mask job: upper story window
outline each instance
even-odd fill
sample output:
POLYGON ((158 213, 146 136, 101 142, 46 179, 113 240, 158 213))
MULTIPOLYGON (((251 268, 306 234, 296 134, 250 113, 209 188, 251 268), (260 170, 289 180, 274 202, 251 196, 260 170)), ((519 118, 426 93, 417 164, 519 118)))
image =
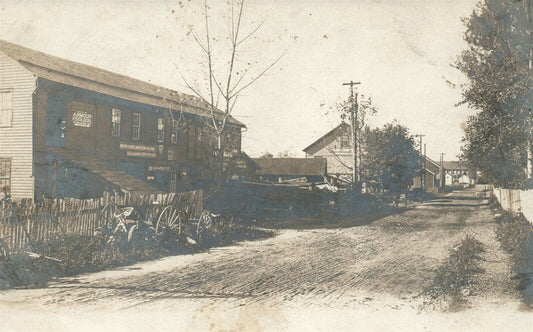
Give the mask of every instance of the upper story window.
POLYGON ((13 89, 7 89, 5 90, 0 90, 0 127, 8 127, 12 126, 12 116, 13 112, 12 105, 12 99, 13 89))
POLYGON ((162 118, 158 118, 157 127, 157 138, 158 142, 164 142, 164 119, 162 118))
POLYGON ((343 135, 341 136, 340 145, 340 149, 346 149, 350 148, 350 144, 349 135, 343 135))
POLYGON ((11 172, 11 160, 9 159, 4 158, 0 158, 0 193, 5 187, 8 194, 10 193, 10 189, 11 183, 10 184, 11 172))
POLYGON ((134 140, 138 140, 140 139, 141 129, 141 115, 138 113, 133 113, 132 124, 132 139, 134 140))
POLYGON ((171 141, 173 144, 177 144, 178 138, 178 120, 172 120, 171 137, 171 141))
POLYGON ((121 110, 117 109, 112 109, 112 136, 119 137, 120 137, 120 133, 121 115, 121 110))

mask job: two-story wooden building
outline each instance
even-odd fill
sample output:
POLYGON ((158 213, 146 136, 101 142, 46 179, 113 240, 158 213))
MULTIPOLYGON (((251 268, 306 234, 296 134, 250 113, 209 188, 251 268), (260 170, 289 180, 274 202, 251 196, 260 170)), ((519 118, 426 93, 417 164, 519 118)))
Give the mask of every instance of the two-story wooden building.
MULTIPOLYGON (((213 159, 214 137, 207 126, 210 118, 207 104, 198 98, 94 67, 59 58, 0 40, 0 187, 7 187, 14 198, 83 197, 96 197, 106 190, 153 193, 186 190, 200 187, 208 181, 213 159)), ((246 162, 241 151, 241 131, 244 125, 230 116, 229 120, 225 155, 230 162, 226 162, 226 169, 246 169, 246 162)), ((218 110, 215 115, 220 118, 222 113, 218 110)))
POLYGON ((352 182, 353 170, 353 145, 351 139, 351 126, 343 121, 342 123, 318 139, 303 150, 306 154, 306 158, 323 158, 327 160, 327 175, 331 181, 337 184, 346 184, 352 182))

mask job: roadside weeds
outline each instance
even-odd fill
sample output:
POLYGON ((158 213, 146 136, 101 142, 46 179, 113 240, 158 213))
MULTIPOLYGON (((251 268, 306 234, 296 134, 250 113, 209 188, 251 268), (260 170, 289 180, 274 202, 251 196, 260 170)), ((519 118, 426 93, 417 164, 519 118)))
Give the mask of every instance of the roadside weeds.
POLYGON ((226 223, 222 225, 217 225, 204 234, 205 240, 200 243, 193 245, 180 241, 176 241, 170 246, 157 240, 150 242, 144 241, 142 246, 126 246, 112 247, 103 239, 96 237, 92 239, 80 236, 58 236, 40 248, 39 252, 44 252, 43 256, 33 258, 23 253, 15 253, 0 259, 0 289, 14 288, 45 287, 52 278, 71 276, 83 273, 100 271, 110 268, 129 265, 138 262, 150 260, 168 256, 201 252, 210 248, 229 245, 239 241, 260 239, 273 236, 275 232, 237 223, 226 223), (44 255, 53 257, 58 260, 46 259, 44 255))
POLYGON ((514 287, 521 293, 523 304, 531 309, 533 306, 533 226, 521 215, 517 215, 498 209, 496 216, 496 220, 497 224, 495 229, 498 240, 502 249, 511 256, 512 269, 515 274, 512 278, 515 282, 514 287))
POLYGON ((468 235, 454 246, 449 252, 447 259, 437 268, 435 276, 431 285, 423 292, 431 297, 431 301, 423 304, 424 307, 430 306, 439 308, 444 311, 456 312, 464 309, 469 306, 468 296, 473 295, 473 287, 476 283, 476 276, 484 271, 480 264, 483 259, 480 255, 484 252, 484 247, 482 243, 470 235, 468 235))

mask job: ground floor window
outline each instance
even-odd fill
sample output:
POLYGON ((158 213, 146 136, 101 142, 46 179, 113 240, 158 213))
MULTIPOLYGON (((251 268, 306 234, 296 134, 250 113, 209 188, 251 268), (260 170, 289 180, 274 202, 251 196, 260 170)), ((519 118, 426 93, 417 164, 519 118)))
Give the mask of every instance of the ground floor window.
POLYGON ((8 127, 12 126, 12 118, 13 114, 12 103, 12 99, 13 89, 8 89, 6 90, 0 90, 0 127, 8 127))
POLYGON ((4 158, 0 158, 0 191, 3 191, 4 188, 7 188, 7 193, 10 193, 11 183, 11 160, 9 159, 4 158))
POLYGON ((169 192, 177 192, 177 172, 173 171, 171 171, 170 174, 169 188, 169 192))

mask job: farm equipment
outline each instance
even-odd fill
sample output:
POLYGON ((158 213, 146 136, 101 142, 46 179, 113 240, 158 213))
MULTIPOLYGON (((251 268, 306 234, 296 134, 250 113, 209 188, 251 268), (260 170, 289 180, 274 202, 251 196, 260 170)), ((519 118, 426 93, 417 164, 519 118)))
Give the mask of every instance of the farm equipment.
POLYGON ((188 211, 180 210, 172 203, 163 205, 156 201, 150 204, 137 207, 120 206, 113 203, 106 204, 99 215, 104 224, 98 231, 100 235, 106 236, 106 243, 118 248, 130 246, 147 247, 155 241, 169 249, 177 243, 184 244, 188 246, 196 246, 213 222, 218 216, 204 210, 198 219, 190 218, 188 211))

